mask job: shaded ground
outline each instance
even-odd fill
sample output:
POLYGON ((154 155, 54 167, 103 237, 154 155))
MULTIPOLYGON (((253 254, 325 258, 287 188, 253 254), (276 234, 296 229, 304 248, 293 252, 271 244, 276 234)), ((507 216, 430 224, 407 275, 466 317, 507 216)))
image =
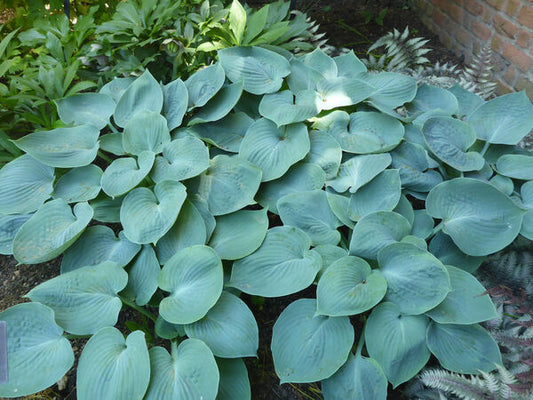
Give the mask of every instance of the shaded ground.
MULTIPOLYGON (((322 1, 297 0, 296 5, 321 25, 320 32, 327 32, 328 43, 335 46, 353 48, 357 55, 364 57, 367 49, 374 41, 394 28, 402 31, 408 24, 413 36, 422 36, 432 40, 427 45, 434 50, 427 55, 431 61, 459 63, 452 53, 443 47, 435 36, 422 25, 415 12, 410 7, 410 1, 393 0, 387 1, 348 0, 322 1)), ((248 296, 242 296, 256 316, 260 329, 260 345, 257 359, 246 359, 252 386, 252 400, 305 400, 322 399, 318 385, 279 385, 279 380, 275 374, 270 353, 270 340, 273 325, 282 310, 295 299, 305 297, 314 297, 314 289, 310 288, 303 293, 276 299, 267 299, 260 305, 248 296)), ((59 274, 59 262, 51 262, 39 265, 28 266, 24 265, 17 266, 13 258, 1 256, 0 261, 0 311, 24 301, 22 296, 35 286, 59 274)), ((34 400, 47 399, 75 400, 75 372, 74 367, 67 376, 66 386, 60 391, 57 385, 42 393, 25 398, 34 400)), ((84 341, 73 341, 77 356, 83 347, 84 341)), ((392 394, 388 398, 393 399, 398 397, 392 394)), ((136 317, 130 314, 125 319, 136 317)), ((251 5, 261 4, 255 1, 251 5)))

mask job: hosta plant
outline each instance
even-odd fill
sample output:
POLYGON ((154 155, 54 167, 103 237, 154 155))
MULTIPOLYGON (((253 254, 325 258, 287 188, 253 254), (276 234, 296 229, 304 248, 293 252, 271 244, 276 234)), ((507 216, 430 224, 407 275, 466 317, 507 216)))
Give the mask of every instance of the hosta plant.
POLYGON ((161 84, 147 71, 137 78, 115 78, 97 93, 80 94, 56 101, 64 127, 36 132, 14 141, 23 154, 0 170, 1 251, 26 264, 38 264, 62 255, 60 275, 32 289, 26 296, 32 301, 0 312, 0 320, 7 321, 9 382, 0 386, 0 396, 13 397, 35 392, 54 383, 72 366, 74 358, 67 335, 89 336, 77 368, 77 399, 251 399, 250 386, 242 358, 257 355, 259 325, 240 294, 268 297, 287 296, 316 284, 316 297, 299 298, 282 311, 273 328, 271 348, 276 372, 282 382, 321 382, 324 399, 386 399, 388 383, 394 387, 414 377, 433 355, 446 370, 467 374, 494 370, 502 360, 497 344, 479 323, 494 318, 496 310, 484 287, 471 274, 487 255, 503 250, 520 235, 533 239, 533 158, 514 146, 533 128, 533 106, 522 92, 487 101, 458 87, 447 90, 430 86, 417 87, 414 78, 390 72, 370 73, 352 53, 332 58, 318 50, 300 58, 256 47, 234 47, 218 51, 219 61, 184 79, 161 84), (155 323, 125 336, 114 326, 124 304, 150 317, 155 323))

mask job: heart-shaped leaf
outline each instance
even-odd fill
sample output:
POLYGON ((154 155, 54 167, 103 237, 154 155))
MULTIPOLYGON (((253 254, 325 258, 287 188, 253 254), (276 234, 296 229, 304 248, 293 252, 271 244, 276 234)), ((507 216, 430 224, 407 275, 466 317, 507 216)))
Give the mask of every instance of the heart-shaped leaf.
POLYGON ((403 74, 391 72, 382 72, 377 74, 369 73, 363 78, 365 82, 375 89, 369 99, 370 104, 374 106, 379 110, 384 112, 388 112, 414 99, 417 91, 417 83, 415 79, 410 76, 403 74))
POLYGON ((299 91, 295 96, 290 90, 284 90, 280 92, 264 95, 259 105, 259 111, 262 116, 274 122, 278 127, 281 126, 304 121, 318 114, 318 109, 317 105, 319 100, 318 95, 314 90, 299 91))
POLYGON ((55 184, 53 196, 56 198, 62 198, 69 203, 88 201, 94 199, 99 193, 101 189, 101 183, 102 171, 98 166, 91 164, 86 166, 72 169, 60 178, 55 184))
POLYGON ((187 88, 182 80, 178 78, 163 87, 164 102, 163 105, 163 114, 167 120, 169 132, 181 125, 184 116, 187 110, 189 101, 187 88))
POLYGON ((204 106, 223 86, 225 79, 224 69, 222 68, 221 64, 217 63, 197 71, 184 82, 188 92, 188 108, 191 109, 204 106))
POLYGON ((230 81, 235 82, 243 82, 245 91, 258 95, 277 92, 281 86, 284 77, 290 73, 290 66, 288 61, 282 56, 272 51, 257 47, 231 47, 223 49, 218 52, 220 63, 230 81))
POLYGON ((128 271, 128 283, 121 295, 127 295, 134 300, 137 305, 142 306, 148 303, 158 287, 158 280, 161 269, 154 250, 151 245, 143 245, 142 249, 128 271))
POLYGON ((455 115, 458 111, 459 107, 457 98, 451 93, 445 89, 436 86, 424 84, 419 86, 415 98, 406 107, 408 112, 415 115, 430 112, 434 112, 438 110, 443 115, 455 115))
POLYGON ((208 312, 204 318, 190 325, 185 325, 185 332, 189 337, 199 339, 205 342, 216 357, 232 358, 256 356, 258 345, 258 326, 252 313, 245 303, 237 297, 229 292, 223 291, 217 303, 208 312))
POLYGON ((321 266, 321 257, 316 251, 309 250, 311 243, 309 236, 296 227, 283 226, 271 228, 268 232, 265 239, 260 248, 250 255, 234 262, 230 282, 226 285, 238 288, 246 293, 268 297, 278 297, 297 292, 309 286, 313 281, 321 266))
POLYGON ((74 354, 69 342, 63 335, 63 331, 54 320, 54 313, 51 309, 40 303, 22 303, 0 312, 0 320, 5 321, 7 329, 7 341, 8 381, 0 385, 0 396, 9 398, 29 395, 43 390, 52 385, 67 373, 74 363, 74 354))
POLYGON ((221 259, 228 260, 236 260, 249 255, 259 248, 265 237, 268 229, 268 224, 267 209, 261 210, 241 210, 233 213, 220 216, 216 218, 216 226, 210 239, 209 246, 217 252, 221 259))
POLYGON ((163 104, 163 91, 160 85, 153 77, 147 69, 141 76, 133 81, 122 94, 117 103, 113 117, 116 124, 120 127, 125 127, 131 117, 142 111, 152 111, 157 113, 161 112, 163 104))
POLYGON ((0 217, 0 254, 9 255, 13 255, 13 241, 16 234, 20 228, 31 216, 31 214, 16 214, 14 215, 7 215, 0 217))
POLYGON ((352 256, 346 256, 335 261, 323 272, 317 286, 317 313, 321 315, 336 316, 349 316, 361 313, 370 309, 380 302, 387 290, 387 282, 384 278, 379 270, 372 271, 369 264, 361 258, 352 256))
POLYGON ((477 374, 480 370, 487 372, 494 370, 497 364, 502 366, 502 360, 499 348, 496 342, 485 329, 476 324, 472 325, 440 324, 432 322, 427 330, 427 345, 431 351, 437 358, 443 367, 451 371, 467 374, 477 374))
POLYGON ((437 232, 429 244, 429 251, 441 261, 444 265, 453 265, 471 273, 475 271, 481 264, 484 261, 485 257, 481 257, 471 256, 464 253, 456 246, 451 237, 441 232, 437 232))
POLYGON ((67 168, 81 167, 90 164, 95 158, 99 147, 98 143, 99 131, 100 130, 91 125, 80 125, 75 127, 59 128, 48 131, 41 131, 29 134, 15 141, 16 146, 27 153, 35 159, 46 165, 53 167, 67 168))
POLYGON ((362 79, 357 78, 337 77, 328 77, 319 81, 316 86, 316 90, 320 96, 320 100, 318 104, 321 110, 329 110, 340 107, 349 106, 357 104, 371 96, 375 89, 362 79))
POLYGON ((468 117, 481 105, 485 102, 479 95, 475 94, 470 91, 462 88, 459 84, 455 84, 455 85, 447 90, 457 98, 458 104, 459 115, 468 117))
POLYGON ((504 248, 516 238, 520 230, 524 213, 512 200, 490 184, 471 178, 458 178, 441 183, 432 189, 427 198, 426 207, 428 214, 435 218, 442 219, 442 231, 451 236, 454 242, 464 253, 474 256, 482 256, 496 252, 504 248))
POLYGON ((262 118, 251 125, 241 144, 239 151, 239 155, 261 169, 263 173, 262 178, 263 182, 277 179, 287 172, 288 168, 306 156, 310 148, 310 144, 306 126, 302 124, 294 124, 278 128, 272 121, 262 118))
POLYGON ((149 188, 137 188, 128 193, 124 199, 120 211, 120 220, 124 228, 124 234, 131 242, 140 244, 155 243, 173 226, 177 218, 182 205, 186 197, 186 189, 182 183, 174 181, 163 181, 155 185, 153 193, 149 188))
POLYGON ((141 246, 131 242, 125 238, 123 232, 119 232, 118 239, 111 228, 103 225, 95 225, 86 229, 76 242, 66 250, 61 262, 61 273, 69 272, 81 267, 99 264, 105 261, 111 261, 122 267, 128 264, 139 251, 141 246))
POLYGON ((426 331, 428 324, 428 318, 424 316, 411 316, 402 314, 396 304, 386 302, 375 307, 369 316, 365 326, 365 341, 367 350, 370 356, 377 361, 394 387, 414 377, 425 365, 430 357, 430 352, 426 344, 426 331))
POLYGON ((42 283, 30 291, 26 296, 32 300, 46 305, 54 310, 55 318, 62 328, 71 333, 79 335, 93 334, 103 327, 116 325, 122 302, 116 294, 126 286, 128 279, 127 273, 119 266, 112 262, 107 261, 94 266, 86 266, 58 276, 42 283))
POLYGON ((380 270, 387 283, 387 292, 384 299, 396 304, 401 314, 414 315, 419 315, 433 308, 443 301, 447 295, 452 289, 448 272, 442 263, 430 253, 410 243, 394 243, 382 249, 378 254, 378 261, 380 270))
POLYGON ((316 299, 300 299, 292 303, 281 313, 273 327, 271 348, 276 372, 282 383, 291 382, 313 382, 327 378, 334 374, 346 361, 354 340, 354 330, 347 317, 331 317, 316 315, 316 299))
POLYGON ((126 154, 124 150, 122 142, 123 142, 123 132, 115 132, 117 133, 112 132, 112 133, 105 134, 100 136, 100 149, 115 155, 121 156, 126 154))
POLYGON ((277 203, 277 207, 280 217, 284 224, 299 228, 309 235, 313 246, 324 244, 331 244, 335 245, 339 243, 341 237, 336 228, 342 225, 331 209, 328 202, 327 196, 325 191, 318 189, 313 191, 297 192, 283 196, 277 203))
POLYGON ((502 175, 516 179, 527 180, 533 180, 533 157, 529 155, 513 154, 506 154, 498 158, 496 166, 497 171, 502 175))
POLYGON ((167 321, 176 324, 190 324, 204 317, 208 311, 217 301, 222 293, 223 281, 223 270, 220 258, 212 248, 201 245, 196 245, 180 250, 170 259, 166 262, 159 277, 159 287, 172 294, 161 301, 159 308, 160 315, 167 321))
POLYGON ((337 75, 341 77, 345 77, 352 78, 358 76, 363 73, 368 71, 365 65, 357 56, 355 56, 353 50, 340 56, 333 57, 334 61, 337 66, 337 75))
POLYGON ((50 197, 53 190, 54 174, 54 168, 47 166, 36 160, 29 155, 23 155, 4 165, 0 172, 0 213, 4 214, 27 213, 32 212, 40 208, 45 201, 50 197))
POLYGON ((116 104, 122 96, 125 91, 135 80, 135 78, 131 77, 122 78, 118 78, 114 77, 111 81, 107 83, 100 89, 99 93, 105 94, 111 97, 116 104))
POLYGON ((157 346, 150 349, 150 384, 143 400, 152 400, 188 398, 215 400, 218 391, 219 373, 213 354, 206 344, 196 339, 187 339, 178 346, 173 341, 171 355, 162 347, 157 346))
POLYGON ((414 219, 412 224, 411 235, 424 239, 424 240, 430 236, 433 230, 434 226, 434 220, 427 213, 425 209, 420 209, 418 210, 414 210, 414 219))
POLYGON ((20 229, 16 235, 13 244, 13 252, 16 259, 20 262, 26 264, 35 264, 51 260, 57 257, 73 243, 81 234, 91 220, 93 215, 93 210, 88 203, 79 203, 75 205, 73 211, 63 199, 57 199, 44 204, 20 229))
POLYGON ((132 157, 122 157, 114 160, 107 168, 102 175, 101 182, 102 189, 105 193, 113 198, 125 194, 138 185, 149 173, 154 163, 155 155, 152 151, 144 151, 136 159, 132 157))
POLYGON ((188 124, 191 125, 208 122, 217 121, 224 117, 234 108, 242 94, 243 88, 242 82, 237 82, 223 87, 198 113, 197 112, 188 124))
POLYGON ((125 126, 123 134, 123 146, 125 151, 130 154, 139 155, 146 151, 157 153, 162 152, 164 146, 171 141, 170 134, 167 125, 166 119, 157 112, 149 111, 140 111, 131 117, 125 126))
POLYGON ((92 200, 90 204, 94 211, 93 219, 100 222, 111 223, 116 223, 120 222, 120 209, 123 201, 123 197, 118 197, 113 199, 106 196, 100 196, 93 200, 92 200))
POLYGON ((61 99, 55 101, 60 119, 67 124, 80 125, 86 124, 95 126, 99 130, 103 129, 109 122, 109 119, 114 112, 115 108, 115 101, 109 95, 102 93, 80 93, 75 95, 61 99))
POLYGON ((217 400, 232 400, 236 399, 243 400, 251 400, 251 391, 247 368, 242 359, 238 358, 234 359, 229 359, 217 358, 216 361, 220 375, 219 390, 217 396, 217 400))
POLYGON ((150 380, 150 360, 144 337, 144 333, 140 331, 133 331, 126 339, 120 331, 112 327, 100 329, 86 344, 80 357, 77 370, 77 396, 79 400, 99 399, 104 400, 139 400, 143 399, 150 380))
POLYGON ((386 154, 362 155, 354 156, 341 164, 340 169, 336 177, 326 182, 327 185, 332 187, 337 193, 342 193, 349 189, 350 193, 355 193, 359 188, 369 182, 387 167, 391 162, 391 155, 384 153, 386 154))
POLYGON ((328 132, 312 130, 309 132, 310 146, 310 150, 304 161, 317 164, 324 170, 327 179, 331 179, 336 176, 341 163, 342 155, 342 149, 338 143, 328 132))
POLYGON ((400 240, 411 232, 411 226, 404 216, 393 212, 380 211, 365 216, 358 222, 354 228, 350 244, 350 254, 369 259, 377 259, 378 252, 385 247, 400 240))

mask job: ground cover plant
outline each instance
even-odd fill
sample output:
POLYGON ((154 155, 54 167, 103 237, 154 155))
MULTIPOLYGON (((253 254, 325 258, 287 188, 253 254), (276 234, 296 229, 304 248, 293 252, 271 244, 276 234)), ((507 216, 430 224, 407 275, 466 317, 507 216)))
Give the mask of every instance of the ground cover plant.
POLYGON ((36 392, 56 382, 74 363, 69 337, 90 336, 77 365, 77 398, 125 399, 194 398, 250 398, 249 382, 242 358, 256 356, 259 327, 239 293, 268 297, 287 296, 316 284, 316 298, 300 298, 288 306, 275 322, 271 348, 280 382, 321 382, 324 399, 386 398, 388 382, 393 388, 415 376, 433 355, 448 371, 470 374, 493 371, 502 361, 496 341, 478 323, 494 318, 497 311, 482 285, 471 274, 486 256, 506 248, 520 235, 532 239, 532 157, 515 146, 533 127, 533 106, 522 92, 487 101, 457 86, 449 90, 415 83, 414 78, 390 72, 370 73, 352 53, 333 58, 318 50, 302 57, 257 47, 236 47, 219 50, 219 61, 185 78, 161 84, 147 71, 137 78, 116 78, 96 93, 79 94, 56 101, 63 127, 32 133, 13 142, 24 154, 0 169, 0 200, 2 251, 29 265, 54 259, 62 254, 61 275, 32 289, 27 295, 31 302, 14 306, 0 313, 8 328, 9 383, 0 385, 0 396, 14 397, 36 392), (132 307, 152 321, 126 337, 114 327, 122 307, 132 307))

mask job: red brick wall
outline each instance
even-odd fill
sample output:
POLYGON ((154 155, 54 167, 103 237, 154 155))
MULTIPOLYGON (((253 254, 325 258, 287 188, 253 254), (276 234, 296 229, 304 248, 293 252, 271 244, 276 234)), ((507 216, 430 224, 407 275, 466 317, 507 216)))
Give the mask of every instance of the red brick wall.
POLYGON ((472 54, 482 46, 491 46, 493 53, 494 75, 499 84, 498 93, 502 94, 512 91, 526 90, 529 98, 533 100, 533 0, 414 0, 424 24, 437 34, 444 45, 451 49, 459 56, 464 56, 466 62, 471 62, 472 54))

